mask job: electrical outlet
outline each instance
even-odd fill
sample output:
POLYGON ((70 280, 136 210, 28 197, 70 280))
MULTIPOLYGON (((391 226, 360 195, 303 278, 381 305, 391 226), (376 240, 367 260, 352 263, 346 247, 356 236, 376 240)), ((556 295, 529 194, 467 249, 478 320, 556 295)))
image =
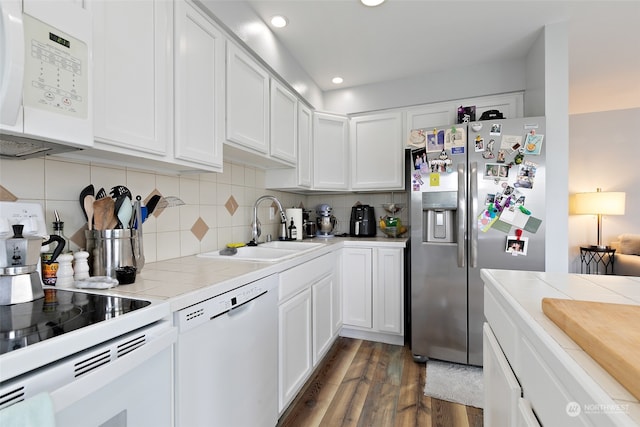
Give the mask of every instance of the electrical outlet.
POLYGON ((269 207, 269 218, 270 220, 274 220, 275 218, 275 208, 273 207, 269 207))

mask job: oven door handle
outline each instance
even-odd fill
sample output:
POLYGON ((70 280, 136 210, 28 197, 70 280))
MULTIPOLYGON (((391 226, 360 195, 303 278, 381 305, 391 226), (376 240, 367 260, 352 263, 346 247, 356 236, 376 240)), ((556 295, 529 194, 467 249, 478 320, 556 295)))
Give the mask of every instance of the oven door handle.
POLYGON ((124 376, 167 348, 170 348, 177 340, 177 328, 172 327, 165 332, 156 336, 144 345, 122 357, 106 365, 51 392, 50 394, 55 412, 59 412, 75 404, 87 396, 92 394, 111 383, 117 378, 124 376))

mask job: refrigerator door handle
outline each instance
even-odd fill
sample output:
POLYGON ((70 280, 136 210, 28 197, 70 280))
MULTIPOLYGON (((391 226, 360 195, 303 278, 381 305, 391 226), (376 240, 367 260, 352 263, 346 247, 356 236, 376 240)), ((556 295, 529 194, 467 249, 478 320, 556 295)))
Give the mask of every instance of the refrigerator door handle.
POLYGON ((466 217, 466 195, 465 191, 466 187, 466 177, 465 164, 460 163, 457 168, 458 178, 457 216, 457 259, 458 267, 462 268, 466 267, 466 231, 465 227, 466 217))
POLYGON ((470 194, 471 202, 469 206, 470 214, 470 223, 471 235, 469 239, 470 247, 470 259, 469 263, 471 268, 476 268, 478 265, 478 222, 477 218, 478 214, 477 210, 478 204, 478 163, 473 161, 470 165, 470 194))

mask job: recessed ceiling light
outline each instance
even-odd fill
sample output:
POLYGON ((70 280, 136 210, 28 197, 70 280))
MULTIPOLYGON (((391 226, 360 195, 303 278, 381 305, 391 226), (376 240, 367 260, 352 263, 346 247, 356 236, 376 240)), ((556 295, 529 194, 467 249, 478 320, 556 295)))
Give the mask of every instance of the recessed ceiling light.
POLYGON ((278 28, 282 28, 286 26, 288 23, 287 19, 285 17, 278 15, 275 16, 271 18, 271 23, 274 27, 278 28))
POLYGON ((377 6, 383 3, 386 0, 361 0, 361 3, 366 6, 372 7, 377 6))
POLYGON ((339 84, 343 83, 343 78, 339 77, 334 77, 332 80, 333 83, 335 84, 339 84))

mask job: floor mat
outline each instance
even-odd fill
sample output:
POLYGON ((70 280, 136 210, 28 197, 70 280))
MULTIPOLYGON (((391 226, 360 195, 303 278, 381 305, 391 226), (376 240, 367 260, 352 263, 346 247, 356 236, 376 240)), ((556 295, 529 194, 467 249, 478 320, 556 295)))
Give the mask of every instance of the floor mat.
POLYGON ((483 372, 481 367, 471 366, 433 360, 428 360, 426 364, 426 383, 424 393, 425 395, 443 400, 462 404, 479 408, 483 408, 483 372))

